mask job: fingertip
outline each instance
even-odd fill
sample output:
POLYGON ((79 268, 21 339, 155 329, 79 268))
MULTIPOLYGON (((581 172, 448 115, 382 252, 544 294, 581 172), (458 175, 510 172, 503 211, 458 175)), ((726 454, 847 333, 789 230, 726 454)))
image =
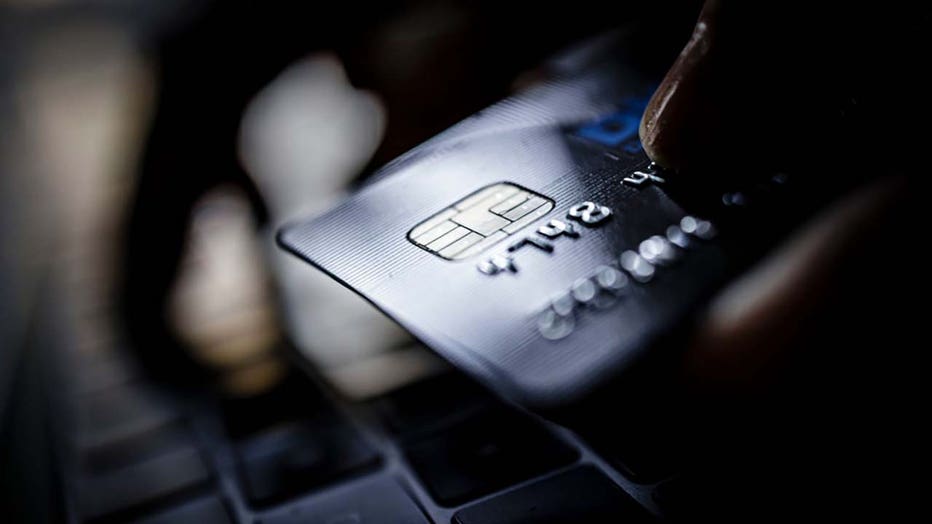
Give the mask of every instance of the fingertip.
POLYGON ((666 168, 679 170, 695 163, 695 156, 704 154, 709 148, 699 146, 709 141, 710 125, 717 121, 714 114, 714 97, 710 96, 708 84, 714 77, 708 72, 712 46, 714 19, 717 15, 719 2, 708 0, 705 5, 689 40, 651 98, 646 108, 639 127, 639 135, 645 151, 654 162, 666 168))
POLYGON ((655 163, 667 169, 677 169, 681 167, 677 161, 676 147, 669 148, 670 138, 674 133, 672 129, 665 131, 665 127, 662 121, 665 103, 672 95, 666 79, 652 97, 641 120, 639 128, 639 135, 642 146, 649 158, 655 163))
POLYGON ((766 388, 778 379, 784 365, 821 327, 815 319, 831 303, 830 299, 850 282, 844 279, 856 274, 852 269, 858 262, 865 246, 880 246, 884 240, 882 234, 891 211, 909 193, 905 178, 893 176, 880 179, 858 189, 840 199, 811 220, 764 260, 734 281, 711 301, 697 328, 685 358, 686 373, 703 389, 746 393, 766 388))

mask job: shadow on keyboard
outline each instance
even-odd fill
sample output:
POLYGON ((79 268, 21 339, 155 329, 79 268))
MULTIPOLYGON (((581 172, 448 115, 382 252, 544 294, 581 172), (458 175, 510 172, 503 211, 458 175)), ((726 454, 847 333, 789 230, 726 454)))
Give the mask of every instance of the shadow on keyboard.
POLYGON ((254 398, 220 399, 207 395, 176 395, 152 383, 126 358, 113 356, 79 357, 69 368, 72 386, 66 419, 74 428, 67 432, 71 459, 66 461, 66 489, 76 522, 214 523, 241 522, 282 523, 421 523, 638 522, 654 520, 617 482, 652 508, 649 486, 635 484, 616 473, 572 435, 503 404, 454 371, 423 380, 367 402, 351 404, 340 401, 311 377, 294 372, 273 390, 254 398))

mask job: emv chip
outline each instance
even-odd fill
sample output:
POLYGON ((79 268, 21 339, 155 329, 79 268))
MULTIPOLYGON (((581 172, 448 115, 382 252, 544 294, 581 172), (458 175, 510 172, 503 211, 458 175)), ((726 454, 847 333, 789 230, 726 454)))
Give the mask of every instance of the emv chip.
POLYGON ((450 260, 459 260, 478 254, 546 214, 554 208, 554 202, 544 196, 508 183, 498 183, 478 190, 417 225, 408 234, 408 239, 415 244, 443 258, 450 260))

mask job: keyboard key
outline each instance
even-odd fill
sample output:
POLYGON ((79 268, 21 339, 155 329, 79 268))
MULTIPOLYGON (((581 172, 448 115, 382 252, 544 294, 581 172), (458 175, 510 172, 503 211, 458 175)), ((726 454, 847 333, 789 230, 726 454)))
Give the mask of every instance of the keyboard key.
POLYGON ((613 523, 632 524, 654 522, 653 518, 636 502, 595 468, 586 466, 577 468, 514 490, 456 512, 453 520, 455 524, 537 524, 578 523, 613 523))
POLYGON ((691 497, 692 493, 688 490, 689 486, 684 483, 680 477, 676 477, 658 484, 655 488, 652 497, 667 517, 685 516, 689 514, 682 511, 688 509, 692 501, 691 497))
POLYGON ((75 383, 76 393, 81 394, 90 393, 119 386, 125 385, 139 378, 140 373, 136 366, 120 354, 108 354, 88 359, 81 359, 71 364, 73 366, 70 374, 75 383))
POLYGON ((293 373, 269 391, 255 396, 225 400, 222 405, 223 418, 228 434, 235 440, 240 440, 254 434, 262 432, 274 426, 292 421, 305 419, 327 413, 332 413, 333 409, 329 402, 325 400, 318 388, 305 377, 294 371, 293 373))
POLYGON ((136 524, 228 524, 232 522, 227 511, 219 497, 211 496, 189 502, 141 519, 136 524))
POLYGON ((180 424, 172 423, 150 429, 126 434, 117 438, 111 438, 105 441, 87 444, 83 450, 83 463, 87 471, 101 473, 112 470, 159 455, 178 447, 191 443, 190 439, 180 424))
POLYGON ((209 473, 197 450, 188 445, 166 454, 101 475, 90 476, 81 480, 78 485, 78 504, 81 515, 88 520, 100 518, 117 513, 144 510, 189 490, 205 485, 209 479, 209 473))
POLYGON ((292 507, 281 513, 262 519, 264 524, 428 524, 428 521, 416 505, 394 479, 386 476, 362 480, 347 486, 342 486, 314 497, 310 502, 292 507))
POLYGON ((491 397, 474 383, 458 373, 447 373, 412 384, 393 392, 379 402, 378 408, 388 428, 395 436, 405 440, 436 430, 475 414, 491 405, 493 401, 491 397))
POLYGON ((496 409, 461 421, 440 432, 430 435, 404 446, 405 455, 434 498, 441 504, 451 506, 473 499, 569 463, 576 459, 577 453, 551 435, 539 425, 521 414, 503 409, 496 409))
POLYGON ((651 440, 645 435, 618 435, 619 439, 605 445, 596 444, 597 450, 631 479, 639 483, 648 484, 671 477, 679 470, 681 459, 677 444, 667 437, 659 437, 655 440, 651 440))
POLYGON ((246 440, 236 446, 242 486, 246 496, 253 505, 265 505, 290 498, 377 464, 380 457, 355 431, 344 422, 334 416, 313 420, 281 424, 246 440))
POLYGON ((658 409, 653 412, 645 412, 637 408, 633 408, 624 414, 627 424, 608 427, 604 424, 597 425, 593 428, 580 428, 580 432, 596 449, 605 458, 632 480, 644 484, 651 484, 670 477, 679 471, 684 453, 682 438, 685 433, 677 423, 673 410, 658 409))
POLYGON ((148 389, 138 386, 122 386, 99 391, 78 397, 78 421, 77 433, 80 448, 85 450, 103 446, 162 428, 177 422, 180 417, 168 404, 164 399, 148 389))
POLYGON ((592 412, 616 409, 612 423, 608 424, 597 417, 587 417, 583 420, 575 421, 572 428, 604 458, 633 481, 643 484, 652 484, 673 476, 681 469, 684 459, 689 456, 696 440, 690 427, 700 427, 687 422, 696 410, 692 409, 683 401, 684 393, 669 373, 657 373, 645 368, 644 372, 625 381, 609 393, 604 394, 592 412), (637 403, 627 403, 620 409, 617 398, 639 398, 637 403))
POLYGON ((150 413, 160 413, 168 410, 168 404, 164 399, 151 389, 138 385, 123 385, 78 396, 78 405, 79 421, 83 425, 82 429, 96 429, 102 426, 108 427, 117 425, 141 412, 150 413))

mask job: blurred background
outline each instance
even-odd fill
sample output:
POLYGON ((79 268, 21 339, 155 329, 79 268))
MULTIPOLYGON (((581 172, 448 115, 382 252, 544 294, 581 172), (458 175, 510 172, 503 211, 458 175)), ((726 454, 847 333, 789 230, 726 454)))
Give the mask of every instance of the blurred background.
MULTIPOLYGON (((136 516, 146 504, 107 502, 99 494, 122 484, 108 473, 142 477, 138 470, 124 471, 155 434, 174 443, 177 425, 164 406, 217 402, 240 414, 268 411, 243 407, 250 399, 265 398, 281 412, 302 408, 323 389, 351 403, 378 397, 415 381, 448 373, 448 366, 344 288, 275 248, 271 237, 281 223, 325 209, 387 161, 475 111, 548 75, 546 57, 572 42, 630 20, 647 9, 637 3, 577 1, 571 11, 554 3, 435 1, 339 2, 172 0, 3 0, 0 4, 0 316, 0 500, 6 522, 72 519, 108 520, 115 504, 119 521, 136 516)), ((175 465, 154 476, 158 479, 187 467, 184 452, 175 452, 175 465)), ((256 421, 221 420, 233 435, 256 421)), ((697 5, 679 6, 686 29, 697 5)))
MULTIPOLYGON (((695 509, 707 500, 795 517, 815 503, 835 519, 840 508, 863 519, 866 504, 882 515, 909 498, 906 473, 916 474, 920 434, 903 423, 921 423, 922 345, 921 288, 926 220, 918 205, 927 138, 926 14, 890 6, 763 2, 787 18, 764 18, 777 33, 762 33, 779 66, 796 72, 800 55, 812 74, 784 74, 775 85, 747 85, 744 68, 729 71, 728 90, 754 103, 742 116, 764 125, 744 134, 747 142, 805 151, 837 176, 836 159, 873 175, 908 174, 910 199, 895 203, 896 217, 872 221, 871 238, 849 253, 835 252, 846 264, 822 269, 816 282, 835 283, 826 305, 812 315, 808 284, 793 288, 813 333, 797 350, 806 362, 767 397, 743 396, 688 431, 653 406, 639 424, 622 418, 613 398, 609 425, 623 428, 594 445, 493 398, 346 289, 274 246, 274 233, 283 223, 324 210, 366 182, 381 165, 483 107, 555 75, 568 73, 582 46, 633 20, 641 30, 631 45, 655 58, 658 79, 689 38, 701 1, 682 0, 538 2, 481 0, 304 2, 289 0, 0 0, 0 522, 388 522, 450 522, 460 509, 501 501, 508 507, 584 511, 584 504, 636 516, 608 521, 641 522, 630 505, 695 509), (842 135, 782 109, 843 81, 837 70, 862 80, 872 96, 850 107, 869 116, 842 135), (682 450, 692 450, 706 473, 727 477, 728 487, 676 477, 682 450), (805 22, 810 39, 785 40, 784 20, 805 22), (832 141, 851 146, 842 159, 823 156, 832 141), (534 497, 507 498, 535 486, 534 497)), ((797 331, 785 318, 767 313, 777 334, 797 331)), ((781 277, 786 261, 777 260, 769 277, 781 277)), ((738 24, 741 34, 757 34, 755 24, 738 24)), ((756 72, 772 72, 770 61, 759 60, 756 72)), ((730 57, 744 65, 744 47, 730 57)))

